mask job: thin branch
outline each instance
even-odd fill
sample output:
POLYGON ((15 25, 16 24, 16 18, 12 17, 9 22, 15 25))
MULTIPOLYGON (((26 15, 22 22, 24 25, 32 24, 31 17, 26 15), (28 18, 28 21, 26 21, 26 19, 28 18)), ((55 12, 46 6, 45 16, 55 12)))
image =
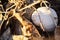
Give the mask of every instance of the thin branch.
POLYGON ((23 11, 24 9, 29 8, 41 2, 42 1, 37 1, 33 3, 17 11, 23 11))

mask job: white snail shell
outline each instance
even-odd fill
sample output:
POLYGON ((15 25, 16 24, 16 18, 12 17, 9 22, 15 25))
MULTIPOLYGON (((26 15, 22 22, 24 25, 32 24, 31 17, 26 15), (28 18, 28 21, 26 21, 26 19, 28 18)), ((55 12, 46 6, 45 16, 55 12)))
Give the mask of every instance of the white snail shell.
POLYGON ((36 10, 38 11, 34 11, 31 18, 32 18, 33 23, 38 26, 40 26, 40 22, 43 24, 45 31, 54 31, 56 26, 57 26, 58 20, 57 14, 56 14, 55 10, 51 8, 41 7, 36 10))

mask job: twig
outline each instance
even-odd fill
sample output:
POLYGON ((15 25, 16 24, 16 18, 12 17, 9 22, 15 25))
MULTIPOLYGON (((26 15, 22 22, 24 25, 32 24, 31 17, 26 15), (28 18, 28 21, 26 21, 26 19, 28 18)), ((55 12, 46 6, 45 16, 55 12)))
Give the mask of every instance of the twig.
POLYGON ((42 1, 37 1, 33 3, 17 11, 23 11, 24 9, 29 8, 41 2, 42 1))

